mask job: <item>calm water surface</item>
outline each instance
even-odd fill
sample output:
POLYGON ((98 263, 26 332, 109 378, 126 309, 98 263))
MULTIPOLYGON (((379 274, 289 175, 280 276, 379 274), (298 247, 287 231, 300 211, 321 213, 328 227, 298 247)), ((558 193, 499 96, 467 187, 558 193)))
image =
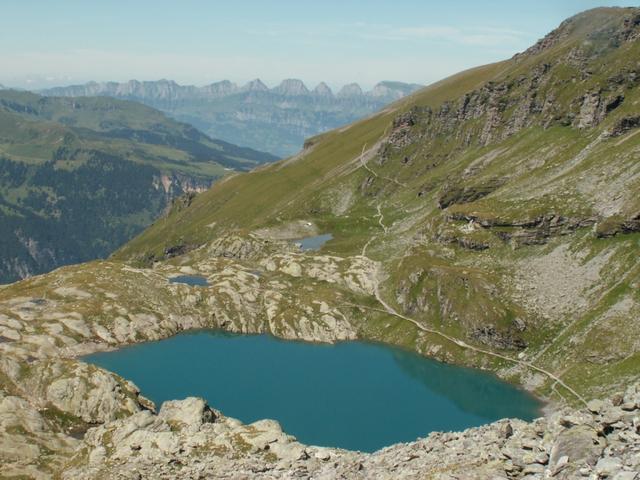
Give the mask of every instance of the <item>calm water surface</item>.
POLYGON ((302 251, 316 250, 320 249, 325 243, 333 238, 332 234, 321 234, 323 235, 312 236, 294 240, 294 243, 300 244, 302 251))
POLYGON ((248 423, 265 418, 278 419, 286 432, 295 435, 302 443, 369 451, 402 441, 410 441, 434 431, 460 430, 506 417, 535 418, 540 412, 541 404, 530 395, 483 372, 439 363, 393 347, 359 342, 350 342, 333 345, 312 344, 279 340, 269 336, 244 336, 208 331, 199 331, 179 335, 165 340, 127 347, 117 351, 90 355, 85 360, 113 371, 135 382, 145 395, 158 404, 166 400, 200 395, 225 414, 248 423))
POLYGON ((180 276, 173 277, 168 280, 172 283, 181 283, 186 284, 192 286, 208 286, 208 282, 206 278, 200 276, 182 275, 180 276))

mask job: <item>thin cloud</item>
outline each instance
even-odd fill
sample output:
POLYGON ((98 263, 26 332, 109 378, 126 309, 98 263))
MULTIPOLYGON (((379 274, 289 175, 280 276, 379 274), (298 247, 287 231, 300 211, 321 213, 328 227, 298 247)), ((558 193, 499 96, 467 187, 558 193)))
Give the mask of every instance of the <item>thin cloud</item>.
POLYGON ((392 27, 370 26, 364 26, 358 34, 363 38, 397 41, 422 40, 437 41, 461 45, 485 47, 492 47, 517 44, 526 44, 531 41, 531 34, 511 29, 489 28, 461 28, 444 25, 440 26, 434 25, 426 26, 392 27))
POLYGON ((506 45, 526 46, 535 38, 529 33, 507 28, 483 27, 463 28, 446 25, 397 26, 386 24, 375 24, 363 22, 320 25, 303 28, 284 25, 272 25, 262 29, 248 29, 244 32, 249 35, 265 37, 302 38, 311 39, 317 42, 325 42, 330 39, 343 41, 347 39, 354 39, 372 41, 418 41, 447 43, 455 45, 462 45, 482 47, 502 47, 506 45))

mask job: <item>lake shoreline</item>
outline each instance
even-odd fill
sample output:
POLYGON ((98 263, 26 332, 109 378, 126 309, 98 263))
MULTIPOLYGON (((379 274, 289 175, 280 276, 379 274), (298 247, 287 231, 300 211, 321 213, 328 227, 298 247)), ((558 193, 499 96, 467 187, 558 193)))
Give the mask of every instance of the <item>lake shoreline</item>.
POLYGON ((208 329, 182 333, 161 341, 135 345, 112 352, 89 355, 81 359, 133 380, 143 393, 157 404, 188 396, 200 396, 226 413, 247 422, 263 418, 274 418, 303 442, 370 452, 392 444, 425 436, 434 431, 453 431, 489 423, 502 418, 522 418, 530 422, 539 415, 542 406, 535 397, 486 372, 441 363, 407 350, 384 344, 357 340, 326 344, 287 341, 267 334, 247 335, 208 329), (388 411, 384 428, 367 420, 387 405, 395 405, 388 411), (313 416, 304 415, 305 405, 313 406, 317 413, 313 416), (223 390, 213 387, 209 375, 226 386, 223 390), (314 423, 317 416, 331 418, 331 422, 314 423), (270 365, 255 375, 255 365, 270 365), (175 379, 166 383, 164 376, 175 379), (260 402, 249 400, 260 397, 260 402), (328 408, 324 415, 319 412, 328 408))

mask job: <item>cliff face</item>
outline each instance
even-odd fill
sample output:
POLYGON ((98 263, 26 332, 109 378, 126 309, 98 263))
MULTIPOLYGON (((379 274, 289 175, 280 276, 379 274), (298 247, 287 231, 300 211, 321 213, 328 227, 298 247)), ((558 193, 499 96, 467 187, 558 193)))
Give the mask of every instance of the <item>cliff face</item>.
POLYGON ((201 87, 185 86, 166 80, 140 82, 133 80, 126 83, 107 82, 49 89, 43 94, 53 96, 108 96, 138 101, 159 109, 177 119, 191 123, 214 138, 272 153, 282 157, 294 154, 301 148, 306 138, 352 122, 373 112, 394 101, 419 89, 420 85, 397 82, 382 82, 366 93, 356 84, 347 85, 336 94, 323 82, 310 91, 302 81, 295 79, 287 79, 270 89, 258 79, 243 86, 224 81, 201 87))

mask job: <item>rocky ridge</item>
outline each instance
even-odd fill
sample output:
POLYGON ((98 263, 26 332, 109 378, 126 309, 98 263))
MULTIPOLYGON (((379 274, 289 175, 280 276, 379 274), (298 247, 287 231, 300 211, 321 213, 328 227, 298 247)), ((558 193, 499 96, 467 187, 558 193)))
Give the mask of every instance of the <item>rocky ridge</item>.
POLYGON ((311 90, 307 88, 303 81, 298 79, 285 79, 275 87, 270 88, 259 79, 253 80, 244 85, 238 85, 232 82, 225 80, 199 87, 191 85, 181 85, 171 80, 145 81, 131 80, 123 83, 113 82, 90 82, 86 84, 51 88, 42 92, 49 96, 111 96, 124 98, 133 97, 144 99, 155 99, 169 101, 176 101, 195 97, 203 99, 219 98, 249 91, 270 91, 275 94, 286 96, 320 96, 359 97, 363 96, 383 98, 387 101, 397 100, 421 87, 421 85, 384 81, 377 84, 369 91, 365 93, 357 83, 345 84, 335 95, 325 82, 321 82, 311 90))

